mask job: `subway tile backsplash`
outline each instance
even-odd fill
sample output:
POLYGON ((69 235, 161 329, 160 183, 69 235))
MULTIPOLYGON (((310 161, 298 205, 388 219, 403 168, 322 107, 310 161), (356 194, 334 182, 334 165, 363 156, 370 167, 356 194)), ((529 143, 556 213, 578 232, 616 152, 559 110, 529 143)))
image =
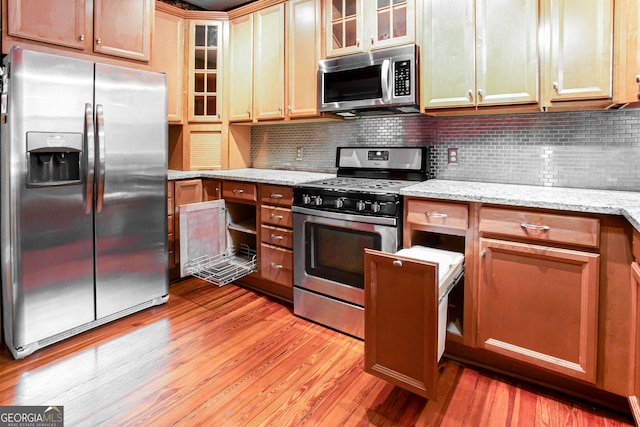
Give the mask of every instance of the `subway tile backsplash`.
POLYGON ((640 109, 617 110, 444 117, 433 117, 413 115, 304 123, 293 123, 252 126, 251 159, 253 168, 287 169, 324 172, 336 172, 335 155, 337 146, 431 145, 431 174, 433 178, 458 180, 585 188, 640 191, 640 109), (447 148, 458 148, 458 164, 447 164, 447 148), (296 160, 297 147, 303 148, 302 160, 296 160))

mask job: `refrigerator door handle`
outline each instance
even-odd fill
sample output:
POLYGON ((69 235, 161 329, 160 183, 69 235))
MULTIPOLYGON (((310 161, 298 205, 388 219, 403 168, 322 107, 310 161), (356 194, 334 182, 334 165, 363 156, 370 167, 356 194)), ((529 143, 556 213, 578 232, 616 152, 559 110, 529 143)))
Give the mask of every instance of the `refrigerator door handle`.
POLYGON ((85 150, 87 154, 87 166, 85 199, 85 214, 89 215, 92 214, 93 208, 94 179, 95 171, 95 144, 94 140, 95 136, 93 118, 93 105, 89 103, 85 103, 85 134, 86 142, 85 150))
POLYGON ((98 177, 96 201, 96 213, 101 213, 103 208, 104 198, 105 174, 105 143, 103 106, 99 104, 96 104, 96 123, 97 145, 97 150, 99 157, 96 163, 96 169, 98 177))

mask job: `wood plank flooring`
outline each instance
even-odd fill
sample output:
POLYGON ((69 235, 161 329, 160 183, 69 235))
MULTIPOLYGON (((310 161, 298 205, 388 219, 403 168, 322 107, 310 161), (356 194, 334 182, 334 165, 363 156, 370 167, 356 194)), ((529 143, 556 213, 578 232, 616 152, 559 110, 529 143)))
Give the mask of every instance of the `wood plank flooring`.
POLYGON ((167 304, 149 309, 41 350, 22 361, 14 361, 5 347, 0 355, 0 405, 64 405, 66 426, 341 426, 633 426, 631 417, 590 407, 517 382, 447 361, 443 362, 438 401, 428 401, 363 372, 363 342, 294 316, 290 307, 234 285, 218 288, 197 279, 190 279, 171 285, 171 296, 167 304))

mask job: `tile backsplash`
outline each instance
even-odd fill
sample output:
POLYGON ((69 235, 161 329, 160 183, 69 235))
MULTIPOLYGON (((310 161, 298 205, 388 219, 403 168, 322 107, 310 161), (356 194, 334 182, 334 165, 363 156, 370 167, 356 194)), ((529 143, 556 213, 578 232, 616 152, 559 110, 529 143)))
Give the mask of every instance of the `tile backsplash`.
POLYGON ((431 145, 431 170, 433 178, 458 180, 585 188, 640 191, 640 109, 617 110, 444 117, 434 117, 414 115, 303 123, 292 123, 253 126, 251 132, 251 155, 252 167, 327 172, 335 172, 335 155, 337 146, 431 145), (458 148, 458 164, 447 164, 447 148, 458 148), (302 160, 296 160, 297 147, 303 148, 302 160))

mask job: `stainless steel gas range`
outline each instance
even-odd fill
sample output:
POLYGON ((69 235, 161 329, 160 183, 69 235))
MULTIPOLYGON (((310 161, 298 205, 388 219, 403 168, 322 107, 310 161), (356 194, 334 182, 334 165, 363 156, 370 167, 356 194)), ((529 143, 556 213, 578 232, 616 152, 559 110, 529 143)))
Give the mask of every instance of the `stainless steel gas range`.
POLYGON ((402 231, 403 205, 399 189, 428 179, 429 167, 429 147, 338 147, 336 161, 338 169, 337 178, 306 183, 294 188, 294 299, 294 314, 359 338, 364 338, 364 249, 369 248, 394 253, 402 246, 402 231))

